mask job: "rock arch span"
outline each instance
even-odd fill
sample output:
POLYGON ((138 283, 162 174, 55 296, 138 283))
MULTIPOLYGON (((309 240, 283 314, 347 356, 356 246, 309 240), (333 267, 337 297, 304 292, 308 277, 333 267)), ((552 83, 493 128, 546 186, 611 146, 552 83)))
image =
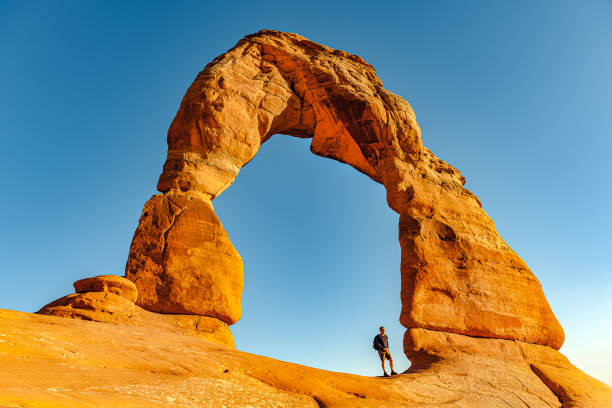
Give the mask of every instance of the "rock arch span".
POLYGON ((295 34, 264 30, 240 40, 237 45, 207 65, 187 91, 168 133, 168 155, 157 187, 160 192, 146 203, 130 249, 125 276, 136 284, 139 294, 137 303, 146 310, 162 313, 191 314, 213 317, 231 325, 240 318, 243 283, 242 261, 214 212, 211 201, 231 185, 240 170, 271 135, 279 133, 312 139, 311 152, 346 163, 386 187, 388 206, 400 214, 399 239, 401 250, 401 322, 407 329, 404 349, 409 356, 416 351, 420 329, 472 336, 514 340, 560 348, 564 339, 563 330, 552 312, 537 279, 517 254, 502 240, 477 197, 464 187, 465 180, 459 171, 438 158, 422 144, 420 129, 409 103, 384 88, 373 67, 355 55, 325 47, 295 34))

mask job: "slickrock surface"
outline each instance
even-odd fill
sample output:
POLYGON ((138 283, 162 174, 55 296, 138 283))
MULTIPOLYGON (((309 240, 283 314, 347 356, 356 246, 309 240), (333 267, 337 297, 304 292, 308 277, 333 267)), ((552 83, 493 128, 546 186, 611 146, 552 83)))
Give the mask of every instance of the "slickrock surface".
POLYGON ((612 389, 574 368, 557 352, 548 347, 531 345, 516 341, 471 338, 466 336, 416 329, 410 331, 408 345, 417 368, 412 372, 387 379, 331 372, 284 362, 209 343, 201 338, 155 327, 120 325, 0 310, 0 407, 114 407, 218 407, 235 408, 258 407, 309 407, 318 408, 359 407, 378 408, 417 407, 538 408, 560 407, 603 408, 612 406, 612 389), (423 353, 422 347, 433 349, 423 353))
MULTIPOLYGON (((441 371, 446 372, 449 366, 462 366, 467 368, 472 364, 471 369, 465 369, 468 376, 481 378, 484 382, 488 378, 497 378, 506 384, 505 392, 515 386, 515 392, 502 396, 506 400, 513 400, 511 406, 538 406, 538 402, 533 397, 543 400, 545 394, 536 392, 527 399, 521 392, 527 389, 536 390, 538 386, 533 377, 521 378, 514 373, 510 377, 508 372, 499 378, 482 365, 483 361, 502 361, 509 364, 522 366, 525 373, 528 367, 558 398, 563 407, 612 407, 612 389, 607 385, 589 376, 572 365, 565 356, 550 347, 515 341, 479 338, 422 329, 411 329, 406 332, 404 339, 404 348, 408 357, 414 362, 412 370, 420 373, 419 366, 426 367, 429 372, 435 367, 440 367, 441 371), (526 405, 521 405, 520 400, 526 405)), ((481 407, 475 401, 465 406, 481 407)), ((479 391, 475 388, 472 393, 478 395, 479 391)))
POLYGON ((137 303, 148 310, 169 313, 193 313, 220 318, 231 325, 239 316, 242 266, 211 206, 200 205, 201 210, 180 212, 196 194, 214 199, 233 182, 239 171, 257 152, 263 142, 276 133, 312 138, 311 150, 316 154, 349 164, 386 187, 389 206, 400 214, 399 239, 402 250, 401 323, 408 328, 423 328, 476 336, 518 340, 560 348, 565 335, 551 310, 538 281, 527 266, 501 238, 476 197, 463 186, 465 180, 458 171, 422 146, 420 129, 410 105, 402 98, 386 90, 372 67, 357 56, 317 44, 298 35, 266 30, 243 38, 236 46, 207 65, 187 91, 168 133, 168 155, 157 187, 164 194, 153 197, 146 205, 133 241, 125 275, 135 282, 141 295, 137 303), (209 247, 221 247, 217 253, 209 247))

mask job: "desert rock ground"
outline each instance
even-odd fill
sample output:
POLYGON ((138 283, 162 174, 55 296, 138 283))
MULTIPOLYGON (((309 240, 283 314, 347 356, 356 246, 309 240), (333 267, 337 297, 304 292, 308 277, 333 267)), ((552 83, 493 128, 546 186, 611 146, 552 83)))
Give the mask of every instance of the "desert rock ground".
POLYGON ((580 407, 604 408, 612 406, 612 389, 571 366, 559 353, 545 346, 536 346, 516 341, 474 338, 437 332, 423 331, 406 339, 407 347, 417 350, 413 357, 418 364, 410 372, 389 378, 368 377, 325 371, 247 353, 228 346, 222 346, 172 328, 123 325, 0 310, 0 406, 9 407, 318 407, 580 407), (437 348, 422 354, 428 343, 435 343, 437 348))

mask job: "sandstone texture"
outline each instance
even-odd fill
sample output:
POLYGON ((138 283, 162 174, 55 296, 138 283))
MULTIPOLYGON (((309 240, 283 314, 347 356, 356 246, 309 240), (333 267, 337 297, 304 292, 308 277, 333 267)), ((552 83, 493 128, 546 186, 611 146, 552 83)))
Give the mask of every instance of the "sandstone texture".
POLYGON ((92 292, 105 292, 112 293, 127 299, 132 302, 136 302, 138 295, 138 290, 133 282, 123 277, 114 275, 102 275, 94 277, 77 280, 73 285, 77 293, 92 292))
POLYGON ((0 406, 13 407, 95 408, 114 407, 218 407, 245 408, 250 407, 405 408, 500 408, 545 408, 556 407, 606 408, 612 406, 612 389, 576 369, 561 355, 549 347, 508 340, 484 339, 421 329, 408 330, 406 345, 414 365, 407 373, 389 378, 367 377, 321 370, 259 356, 212 343, 201 337, 179 333, 171 328, 102 323, 0 310, 0 406))
MULTIPOLYGON (((612 389, 607 385, 589 376, 571 364, 567 358, 557 351, 549 347, 517 341, 479 338, 422 329, 411 329, 406 332, 404 339, 404 348, 407 355, 414 364, 409 371, 417 373, 423 371, 420 367, 427 367, 426 372, 438 368, 445 373, 449 366, 457 367, 461 366, 465 367, 465 374, 486 381, 487 378, 504 383, 499 397, 507 402, 511 401, 510 406, 539 406, 544 400, 552 406, 560 402, 562 407, 612 407, 612 389), (486 368, 505 364, 514 367, 514 374, 500 372, 496 375, 497 367, 490 371, 486 368), (551 402, 541 387, 544 384, 559 400, 551 402), (525 375, 530 371, 535 375, 525 375), (520 371, 522 376, 516 376, 520 371), (513 393, 507 393, 513 388, 513 393), (495 361, 494 365, 488 364, 495 361)), ((479 400, 481 393, 478 389, 472 389, 473 400, 465 406, 481 407, 479 400)), ((461 388, 459 384, 453 384, 453 388, 461 388)))
POLYGON ((414 113, 407 101, 384 88, 373 67, 357 56, 323 46, 295 34, 265 30, 240 40, 236 46, 207 65, 188 89, 168 132, 168 155, 157 187, 163 194, 153 197, 145 206, 126 266, 126 277, 136 282, 140 293, 138 304, 148 310, 166 313, 192 313, 215 317, 231 324, 240 317, 241 263, 207 199, 214 199, 232 184, 240 169, 254 157, 263 142, 278 133, 312 139, 311 150, 315 154, 347 163, 386 187, 388 205, 400 214, 399 239, 402 251, 401 323, 408 328, 421 328, 474 336, 515 340, 561 348, 565 336, 546 299, 539 282, 518 255, 500 237, 477 197, 464 187, 465 180, 458 171, 424 147, 414 113), (202 203, 196 212, 187 202, 202 203))
POLYGON ((126 277, 134 282, 139 292, 137 304, 150 311, 161 313, 205 315, 219 319, 229 324, 235 323, 241 316, 240 304, 243 287, 242 261, 215 213, 209 198, 201 194, 173 193, 153 196, 145 206, 130 249, 130 253, 126 268, 126 277))

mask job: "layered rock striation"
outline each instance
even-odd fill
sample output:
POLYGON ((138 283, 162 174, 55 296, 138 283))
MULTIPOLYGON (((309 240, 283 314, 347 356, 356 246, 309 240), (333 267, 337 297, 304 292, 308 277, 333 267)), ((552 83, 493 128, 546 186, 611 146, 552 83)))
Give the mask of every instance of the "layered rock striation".
POLYGON ((123 277, 112 275, 101 275, 73 282, 77 293, 70 294, 54 301, 42 307, 37 313, 43 315, 53 316, 115 324, 116 325, 134 327, 146 327, 163 331, 183 334, 199 337, 216 344, 235 348, 233 336, 226 323, 216 318, 189 314, 160 314, 147 311, 138 306, 134 303, 138 297, 138 292, 134 283, 123 277))

